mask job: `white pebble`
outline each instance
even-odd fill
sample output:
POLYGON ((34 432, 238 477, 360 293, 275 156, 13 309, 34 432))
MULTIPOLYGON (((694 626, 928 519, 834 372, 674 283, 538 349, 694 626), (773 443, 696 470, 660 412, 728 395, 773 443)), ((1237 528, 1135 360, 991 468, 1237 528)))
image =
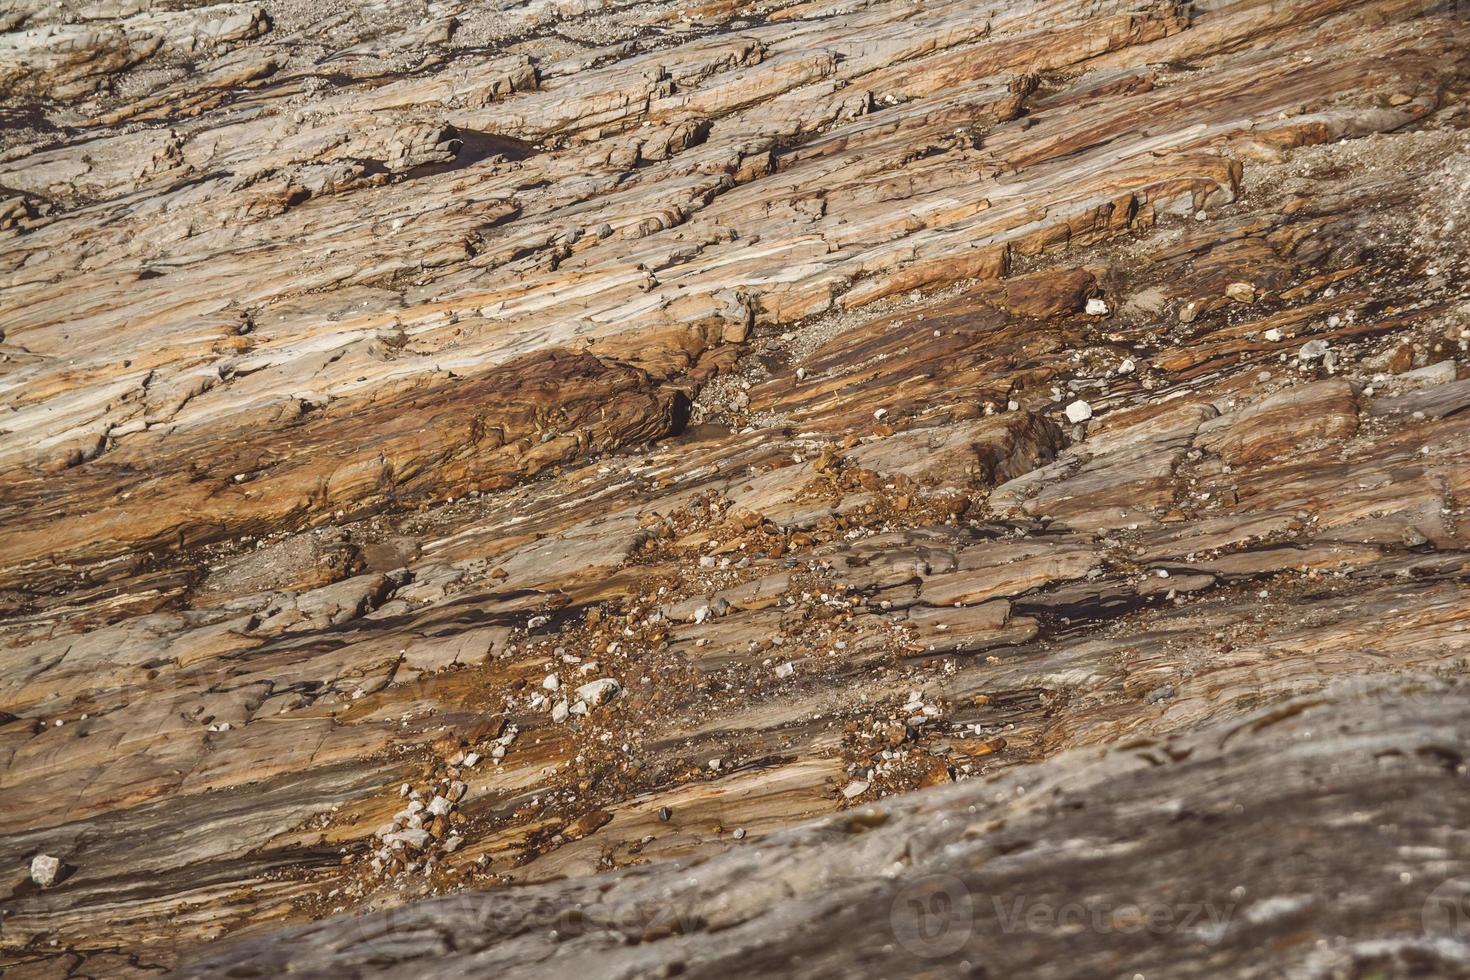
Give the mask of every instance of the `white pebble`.
POLYGON ((44 854, 38 854, 32 860, 30 866, 30 876, 34 882, 42 887, 48 887, 55 884, 60 874, 61 863, 58 858, 44 854))
POLYGON ((1076 423, 1082 423, 1092 418, 1093 414, 1091 407, 1086 401, 1078 400, 1066 405, 1065 414, 1069 422, 1076 423))
POLYGON ((599 678, 577 688, 577 696, 589 705, 594 707, 605 703, 616 697, 621 692, 621 686, 616 680, 609 678, 599 678))

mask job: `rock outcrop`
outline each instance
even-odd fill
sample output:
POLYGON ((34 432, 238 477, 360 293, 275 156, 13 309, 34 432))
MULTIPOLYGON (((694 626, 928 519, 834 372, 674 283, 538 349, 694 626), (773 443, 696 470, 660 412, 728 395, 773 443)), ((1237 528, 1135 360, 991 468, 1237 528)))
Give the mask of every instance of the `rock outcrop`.
POLYGON ((0 957, 8 976, 522 973, 899 975, 1452 975, 1470 958, 1470 929, 1452 914, 1466 868, 1464 676, 1470 651, 1470 23, 1458 5, 1420 0, 1020 3, 542 4, 22 3, 0 19, 0 957))

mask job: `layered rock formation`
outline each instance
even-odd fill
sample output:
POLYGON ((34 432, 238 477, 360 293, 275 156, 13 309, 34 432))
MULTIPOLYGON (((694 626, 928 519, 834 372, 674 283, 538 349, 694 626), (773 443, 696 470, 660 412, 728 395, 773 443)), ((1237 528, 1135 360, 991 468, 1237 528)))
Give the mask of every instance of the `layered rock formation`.
POLYGON ((1455 4, 1403 0, 1033 3, 390 4, 339 9, 268 0, 210 5, 24 3, 0 25, 0 796, 0 958, 17 976, 314 972, 765 973, 799 962, 811 973, 1152 974, 1188 961, 1197 975, 1448 973, 1470 958, 1470 935, 1438 905, 1464 870, 1464 673, 1470 649, 1470 486, 1468 22, 1455 4), (1023 906, 1171 910, 1163 932, 1084 924, 1077 954, 1059 952, 1066 923, 1015 926, 1023 906), (958 946, 930 940, 937 900, 971 917, 940 916, 958 946), (44 887, 27 870, 39 854, 62 862, 44 887))

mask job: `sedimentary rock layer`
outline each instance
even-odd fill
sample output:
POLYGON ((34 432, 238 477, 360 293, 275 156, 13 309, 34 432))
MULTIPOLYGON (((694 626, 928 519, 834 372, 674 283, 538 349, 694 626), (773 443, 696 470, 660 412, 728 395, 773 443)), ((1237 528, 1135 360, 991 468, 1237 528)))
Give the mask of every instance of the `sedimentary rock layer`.
POLYGON ((1349 713, 1323 702, 1249 716, 1186 738, 1140 739, 1113 753, 1074 751, 997 778, 864 807, 697 862, 676 862, 522 889, 458 893, 353 921, 330 920, 265 940, 246 941, 189 967, 188 975, 273 976, 287 972, 315 975, 455 976, 486 971, 552 978, 570 975, 717 977, 792 972, 818 977, 874 975, 1073 977, 1111 975, 1119 970, 1180 976, 1261 975, 1279 970, 1313 976, 1382 976, 1416 968, 1430 975, 1454 975, 1462 946, 1446 937, 1465 893, 1466 839, 1457 811, 1467 804, 1463 710, 1457 696, 1423 689, 1413 696, 1383 694, 1349 713), (1225 869, 1218 857, 1249 840, 1252 860, 1225 869), (1311 941, 1329 929, 1332 943, 1311 941))
POLYGON ((1172 928, 1157 946, 1092 927, 1073 956, 1033 929, 987 961, 993 976, 1144 972, 1188 961, 1199 976, 1459 969, 1470 947, 1457 921, 1419 916, 1433 889, 1463 872, 1463 676, 1470 651, 1470 248, 1469 23, 1455 4, 1385 0, 1092 3, 450 4, 336 8, 268 0, 208 5, 24 3, 0 17, 0 749, 0 960, 14 975, 436 971, 768 973, 799 958, 813 974, 980 967, 1004 918, 991 898, 1087 908, 1230 906, 1223 925, 1172 928), (974 920, 959 948, 915 951, 889 910, 958 886, 974 920), (38 853, 63 862, 44 887, 26 873, 38 853))

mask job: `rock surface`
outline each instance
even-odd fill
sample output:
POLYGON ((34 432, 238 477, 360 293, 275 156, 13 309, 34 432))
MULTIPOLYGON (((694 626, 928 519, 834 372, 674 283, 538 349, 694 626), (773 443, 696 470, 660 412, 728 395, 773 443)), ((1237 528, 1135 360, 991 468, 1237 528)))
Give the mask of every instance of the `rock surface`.
POLYGON ((13 976, 520 973, 894 975, 1453 975, 1470 961, 1470 923, 1442 913, 1465 895, 1465 673, 1470 663, 1470 25, 1456 5, 1420 0, 1019 3, 540 4, 20 3, 0 13, 0 861, 0 964, 13 976), (38 854, 67 862, 48 888, 27 872, 38 854))
POLYGON ((267 939, 247 940, 185 972, 197 976, 350 975, 453 977, 506 972, 529 977, 674 975, 704 977, 759 974, 1092 977, 1128 972, 1182 977, 1257 976, 1267 948, 1274 973, 1312 976, 1455 975, 1467 938, 1455 918, 1470 887, 1463 809, 1470 801, 1462 760, 1466 742, 1462 697, 1431 686, 1405 698, 1388 694, 1345 716, 1338 705, 1296 703, 1189 736, 1138 740, 1120 752, 1074 750, 992 780, 910 795, 747 844, 700 863, 684 861, 512 890, 458 893, 350 921, 330 920, 267 939), (1248 841, 1251 860, 1226 868, 1218 855, 1240 849, 1248 841), (1331 944, 1304 938, 1330 929, 1331 944))

